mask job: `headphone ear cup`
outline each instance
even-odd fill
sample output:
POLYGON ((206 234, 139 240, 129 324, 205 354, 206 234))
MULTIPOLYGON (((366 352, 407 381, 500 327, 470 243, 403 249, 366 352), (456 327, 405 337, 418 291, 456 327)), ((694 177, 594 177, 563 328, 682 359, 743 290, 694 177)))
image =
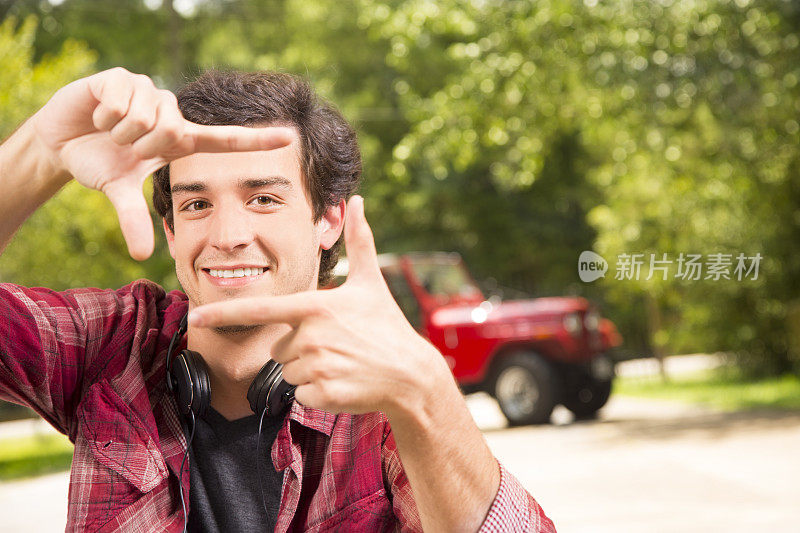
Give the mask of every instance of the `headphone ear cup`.
POLYGON ((185 351, 181 351, 176 357, 174 357, 170 366, 170 372, 173 392, 180 414, 185 417, 190 412, 194 392, 191 384, 192 380, 189 370, 185 351))
POLYGON ((206 363, 198 352, 191 352, 190 356, 192 361, 189 368, 195 372, 196 380, 196 390, 197 408, 194 415, 201 417, 205 416, 210 405, 211 393, 210 379, 206 363))
POLYGON ((271 360, 264 364, 248 389, 247 398, 252 411, 259 416, 267 406, 267 397, 273 375, 276 369, 281 365, 271 360))
POLYGON ((267 413, 270 416, 275 416, 282 412, 294 399, 294 393, 296 386, 290 384, 282 379, 282 365, 279 365, 279 368, 272 382, 273 384, 268 390, 266 403, 267 413))
POLYGON ((173 380, 173 388, 180 412, 183 416, 187 416, 191 410, 196 417, 201 417, 205 415, 209 406, 211 393, 210 382, 206 365, 199 353, 184 349, 172 362, 170 370, 173 380))

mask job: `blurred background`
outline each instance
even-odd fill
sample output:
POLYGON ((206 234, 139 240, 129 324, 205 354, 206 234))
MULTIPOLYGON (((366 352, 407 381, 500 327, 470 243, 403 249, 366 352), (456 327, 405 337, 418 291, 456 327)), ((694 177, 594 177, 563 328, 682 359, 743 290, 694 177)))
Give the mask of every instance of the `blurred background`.
MULTIPOLYGON (((4 138, 67 82, 114 65, 151 76, 158 86, 175 90, 205 68, 273 69, 302 74, 356 126, 364 159, 363 194, 379 252, 458 251, 485 294, 508 299, 579 295, 593 302, 625 339, 613 354, 618 374, 611 402, 595 421, 577 421, 558 407, 552 426, 508 429, 488 395, 468 399, 498 458, 513 464, 518 452, 529 458, 514 469, 562 531, 740 529, 759 524, 775 531, 793 529, 788 501, 799 501, 796 461, 786 443, 800 434, 800 4, 787 0, 537 0, 405 0, 4 0, 0 4, 0 133, 4 138), (675 276, 615 280, 615 258, 635 253, 676 258, 681 254, 762 255, 757 278, 685 280, 675 276), (589 284, 578 278, 578 255, 592 249, 610 262, 607 276, 589 284), (729 450, 731 462, 712 467, 715 450, 729 450), (694 504, 701 520, 676 520, 694 504), (621 462, 613 468, 599 466, 617 454, 621 462), (695 478, 674 471, 691 463, 695 478), (768 461, 742 467, 740 460, 768 461), (672 452, 652 447, 673 443, 672 452), (642 490, 643 478, 656 485, 642 490), (608 490, 621 482, 627 490, 608 490)), ((163 235, 157 230, 156 254, 142 264, 129 259, 112 207, 102 194, 70 184, 28 220, 0 259, 0 281, 59 289, 87 286, 117 288, 143 276, 172 289, 179 289, 163 235)), ((5 494, 24 494, 28 476, 69 467, 69 444, 41 429, 29 431, 19 425, 0 436, 0 479, 12 484, 5 494)), ((2 419, 27 418, 31 412, 6 403, 0 406, 2 419)), ((64 473, 46 478, 65 491, 64 473)), ((65 492, 51 503, 59 512, 66 507, 65 492)))

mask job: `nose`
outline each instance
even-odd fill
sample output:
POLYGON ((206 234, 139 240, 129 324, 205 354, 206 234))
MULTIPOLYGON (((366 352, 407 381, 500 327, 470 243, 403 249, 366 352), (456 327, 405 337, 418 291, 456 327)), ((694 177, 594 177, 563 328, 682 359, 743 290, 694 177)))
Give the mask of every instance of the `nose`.
POLYGON ((209 236, 209 241, 211 245, 223 251, 232 251, 238 247, 245 247, 253 241, 254 235, 250 221, 245 212, 229 206, 219 206, 215 212, 212 219, 209 236))

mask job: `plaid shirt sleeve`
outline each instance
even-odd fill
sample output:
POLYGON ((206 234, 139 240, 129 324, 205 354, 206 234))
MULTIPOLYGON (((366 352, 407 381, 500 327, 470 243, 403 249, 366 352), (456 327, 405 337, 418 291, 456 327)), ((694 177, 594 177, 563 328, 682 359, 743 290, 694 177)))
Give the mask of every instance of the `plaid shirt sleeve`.
MULTIPOLYGON (((501 475, 500 486, 479 533, 535 532, 540 533, 556 533, 555 527, 536 501, 504 466, 498 462, 501 475)), ((421 522, 408 479, 403 469, 393 436, 388 421, 384 435, 383 452, 384 471, 391 495, 394 512, 399 522, 399 530, 404 531, 422 532, 421 522)))
POLYGON ((403 532, 422 532, 422 527, 416 504, 413 496, 411 487, 401 463, 395 440, 391 430, 390 424, 385 421, 382 451, 383 470, 394 513, 398 521, 398 529, 403 532))
POLYGON ((84 393, 92 383, 120 371, 129 357, 135 320, 141 305, 152 303, 161 288, 142 279, 118 290, 78 289, 59 292, 44 288, 29 288, 7 283, 0 284, 0 399, 29 406, 58 430, 74 439, 77 428, 75 413, 84 393))
POLYGON ((499 489, 494 501, 481 528, 479 533, 518 531, 528 531, 544 533, 556 533, 553 522, 546 516, 542 508, 520 483, 499 461, 501 477, 499 489))

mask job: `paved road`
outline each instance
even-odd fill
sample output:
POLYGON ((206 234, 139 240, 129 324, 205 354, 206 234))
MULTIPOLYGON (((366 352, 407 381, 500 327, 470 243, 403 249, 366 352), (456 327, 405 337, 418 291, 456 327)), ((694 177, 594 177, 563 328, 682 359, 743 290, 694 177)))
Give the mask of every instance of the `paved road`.
POLYGON ((797 451, 800 446, 800 413, 724 414, 666 403, 614 397, 597 421, 573 423, 569 414, 561 410, 554 415, 560 425, 546 427, 502 429, 500 419, 489 420, 496 405, 489 397, 473 397, 468 400, 496 456, 516 475, 540 503, 561 532, 751 532, 755 531, 800 532, 800 462, 797 451))
MULTIPOLYGON (((796 455, 800 440, 800 413, 725 414, 676 404, 614 397, 596 421, 574 423, 566 410, 556 410, 552 427, 507 428, 494 400, 483 394, 469 396, 468 403, 492 450, 535 496, 561 532, 744 532, 759 531, 782 532, 798 531, 800 492, 800 461, 796 455)), ((30 481, 0 484, 0 532, 35 531, 63 531, 66 513, 67 474, 57 474, 30 481)))

